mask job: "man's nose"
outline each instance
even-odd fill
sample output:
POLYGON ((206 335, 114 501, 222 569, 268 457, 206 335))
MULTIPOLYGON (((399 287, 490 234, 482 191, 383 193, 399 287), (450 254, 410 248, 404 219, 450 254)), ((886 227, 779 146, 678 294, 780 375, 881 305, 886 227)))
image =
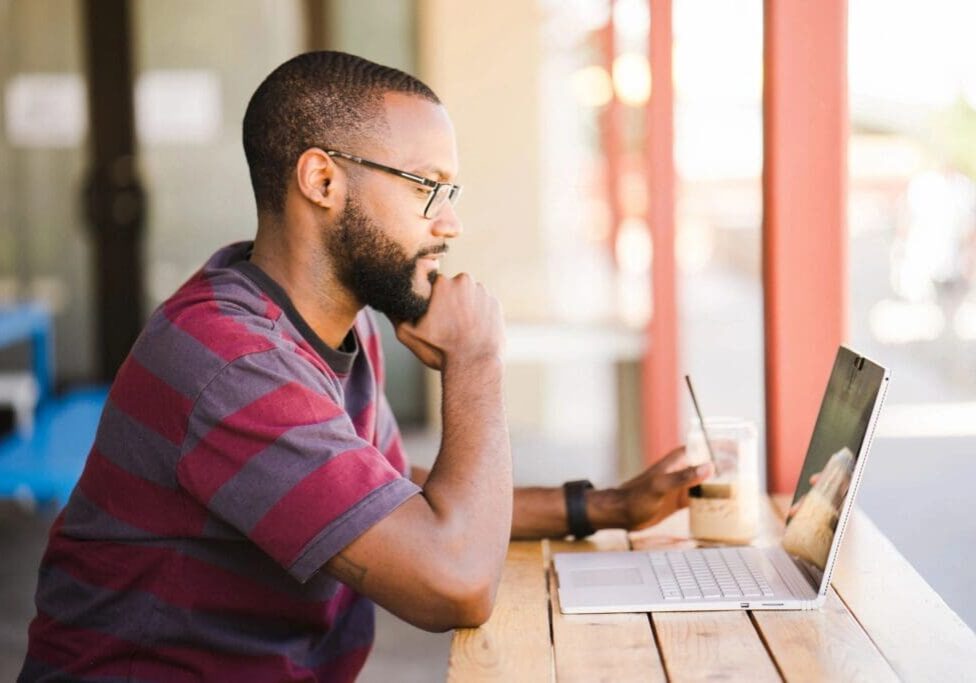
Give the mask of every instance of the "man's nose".
POLYGON ((462 224, 452 204, 447 203, 433 220, 431 228, 432 234, 439 237, 452 238, 457 237, 463 230, 462 224))

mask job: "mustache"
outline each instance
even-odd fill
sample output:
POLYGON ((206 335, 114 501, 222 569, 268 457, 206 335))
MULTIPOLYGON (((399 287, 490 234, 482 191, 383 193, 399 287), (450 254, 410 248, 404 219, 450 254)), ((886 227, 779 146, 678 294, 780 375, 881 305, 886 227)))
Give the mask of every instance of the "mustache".
POLYGON ((421 250, 415 255, 415 260, 431 255, 438 255, 445 254, 449 251, 449 247, 446 243, 432 247, 429 247, 421 250))

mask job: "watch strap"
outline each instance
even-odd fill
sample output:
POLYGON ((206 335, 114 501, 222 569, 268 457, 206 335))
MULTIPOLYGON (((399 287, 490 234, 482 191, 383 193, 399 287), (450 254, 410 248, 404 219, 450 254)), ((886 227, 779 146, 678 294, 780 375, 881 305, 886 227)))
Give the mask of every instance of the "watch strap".
POLYGON ((575 480, 563 484, 569 533, 578 540, 593 534, 595 530, 588 519, 586 511, 585 491, 595 488, 589 480, 575 480))

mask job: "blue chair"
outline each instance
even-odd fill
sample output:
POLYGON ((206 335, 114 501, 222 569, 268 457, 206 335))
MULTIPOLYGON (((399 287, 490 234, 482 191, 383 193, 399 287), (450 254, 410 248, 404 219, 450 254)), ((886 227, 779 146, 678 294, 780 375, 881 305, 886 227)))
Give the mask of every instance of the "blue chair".
POLYGON ((30 340, 32 351, 32 370, 38 389, 38 402, 33 429, 28 433, 16 432, 0 440, 0 498, 13 498, 32 503, 65 503, 80 476, 107 398, 108 386, 99 386, 76 389, 59 396, 53 394, 53 346, 51 316, 43 307, 31 304, 0 309, 0 347, 30 340))

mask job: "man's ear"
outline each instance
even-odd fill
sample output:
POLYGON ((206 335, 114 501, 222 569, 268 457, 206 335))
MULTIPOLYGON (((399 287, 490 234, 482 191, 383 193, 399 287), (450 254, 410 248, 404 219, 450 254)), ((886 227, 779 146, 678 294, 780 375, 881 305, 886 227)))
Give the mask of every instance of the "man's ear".
POLYGON ((327 209, 334 209, 343 201, 346 194, 346 176, 330 156, 322 149, 313 147, 306 150, 298 159, 295 169, 298 189, 305 198, 317 206, 327 209))

